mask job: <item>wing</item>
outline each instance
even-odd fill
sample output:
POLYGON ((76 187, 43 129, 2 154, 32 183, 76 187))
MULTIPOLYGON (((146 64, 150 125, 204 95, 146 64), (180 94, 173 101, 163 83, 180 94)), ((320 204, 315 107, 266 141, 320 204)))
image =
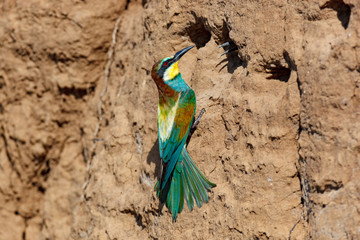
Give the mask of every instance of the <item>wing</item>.
POLYGON ((160 155, 163 160, 164 166, 163 173, 161 177, 161 183, 160 188, 162 189, 165 185, 171 175, 178 160, 185 143, 194 118, 194 116, 196 105, 196 100, 194 92, 191 88, 189 88, 182 92, 181 92, 175 108, 173 117, 169 116, 168 122, 169 126, 166 130, 160 131, 161 127, 159 125, 159 139, 160 155))

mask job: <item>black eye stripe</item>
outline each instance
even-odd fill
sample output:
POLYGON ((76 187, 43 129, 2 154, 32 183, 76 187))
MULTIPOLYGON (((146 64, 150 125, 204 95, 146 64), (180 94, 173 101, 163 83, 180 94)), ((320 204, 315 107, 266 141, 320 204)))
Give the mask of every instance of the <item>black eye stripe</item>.
POLYGON ((164 74, 164 73, 167 68, 171 65, 172 61, 172 59, 168 59, 170 60, 165 61, 162 63, 160 68, 158 72, 158 74, 162 79, 164 74))

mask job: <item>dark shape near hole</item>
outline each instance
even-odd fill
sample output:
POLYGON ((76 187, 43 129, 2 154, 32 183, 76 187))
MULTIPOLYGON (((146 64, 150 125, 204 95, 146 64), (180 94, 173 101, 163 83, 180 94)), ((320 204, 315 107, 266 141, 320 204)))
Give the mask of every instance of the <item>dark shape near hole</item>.
POLYGON ((223 63, 226 62, 228 63, 221 67, 220 71, 225 67, 227 67, 228 72, 232 74, 239 66, 243 66, 245 69, 247 66, 247 61, 242 60, 239 56, 238 53, 238 48, 231 40, 227 42, 228 44, 228 46, 224 47, 225 52, 220 55, 221 58, 225 53, 226 57, 226 58, 220 61, 217 65, 218 66, 223 63))
POLYGON ((238 46, 233 42, 229 35, 229 29, 230 29, 226 22, 227 21, 223 21, 223 25, 221 31, 221 36, 219 37, 219 41, 224 43, 218 47, 222 46, 224 50, 224 52, 219 56, 222 57, 222 55, 226 55, 226 58, 221 61, 221 62, 216 65, 218 66, 226 61, 228 63, 220 69, 220 71, 225 67, 227 67, 228 72, 232 74, 237 68, 241 66, 246 69, 248 62, 250 59, 248 55, 243 55, 240 49, 241 49, 247 46, 245 44, 238 46))
POLYGON ((203 47, 207 44, 206 43, 210 41, 211 37, 211 33, 208 31, 206 29, 204 25, 203 20, 195 15, 195 13, 193 13, 193 14, 195 18, 195 23, 191 23, 190 25, 186 30, 192 42, 195 43, 196 47, 199 48, 203 47))
POLYGON ((351 5, 347 4, 345 4, 343 0, 331 0, 329 1, 328 1, 323 5, 319 8, 322 9, 329 8, 334 10, 337 12, 337 16, 339 20, 344 28, 345 29, 347 29, 349 23, 351 12, 351 5))
POLYGON ((278 80, 284 82, 288 82, 289 78, 290 78, 291 70, 288 68, 281 66, 276 63, 273 65, 274 64, 266 66, 266 72, 271 75, 265 78, 268 79, 273 79, 278 80))
POLYGON ((283 66, 281 65, 279 61, 276 61, 269 64, 265 66, 266 73, 271 74, 265 79, 273 79, 278 80, 284 82, 288 82, 289 79, 291 74, 291 70, 296 71, 297 71, 297 67, 295 63, 290 57, 287 51, 284 51, 283 54, 284 59, 289 67, 283 66))

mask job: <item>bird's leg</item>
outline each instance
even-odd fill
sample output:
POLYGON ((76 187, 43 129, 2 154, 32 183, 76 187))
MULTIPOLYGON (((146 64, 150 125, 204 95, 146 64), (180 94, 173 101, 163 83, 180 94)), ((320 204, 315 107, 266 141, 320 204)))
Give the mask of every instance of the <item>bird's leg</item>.
POLYGON ((201 118, 205 112, 206 112, 204 108, 202 108, 199 115, 193 123, 190 129, 188 137, 186 143, 187 146, 189 142, 191 138, 191 137, 195 131, 199 123, 201 118))

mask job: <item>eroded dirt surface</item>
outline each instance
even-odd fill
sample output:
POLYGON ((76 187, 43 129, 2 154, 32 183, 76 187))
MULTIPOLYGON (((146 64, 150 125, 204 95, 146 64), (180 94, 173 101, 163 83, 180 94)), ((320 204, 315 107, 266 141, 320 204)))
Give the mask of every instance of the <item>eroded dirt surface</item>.
POLYGON ((360 138, 360 4, 357 0, 305 1, 185 1, 67 1, 55 2, 32 0, 28 1, 2 1, 0 7, 0 239, 80 239, 288 239, 356 239, 360 234, 360 184, 359 180, 360 138), (172 223, 171 215, 164 207, 161 216, 153 188, 160 171, 156 121, 158 94, 150 75, 150 70, 154 62, 189 45, 197 45, 181 59, 179 66, 184 78, 196 93, 198 110, 205 107, 206 111, 188 147, 189 152, 203 173, 218 186, 210 193, 209 203, 190 212, 186 208, 180 215, 176 223, 172 223), (238 51, 219 57, 224 50, 216 48, 229 40, 238 51))

